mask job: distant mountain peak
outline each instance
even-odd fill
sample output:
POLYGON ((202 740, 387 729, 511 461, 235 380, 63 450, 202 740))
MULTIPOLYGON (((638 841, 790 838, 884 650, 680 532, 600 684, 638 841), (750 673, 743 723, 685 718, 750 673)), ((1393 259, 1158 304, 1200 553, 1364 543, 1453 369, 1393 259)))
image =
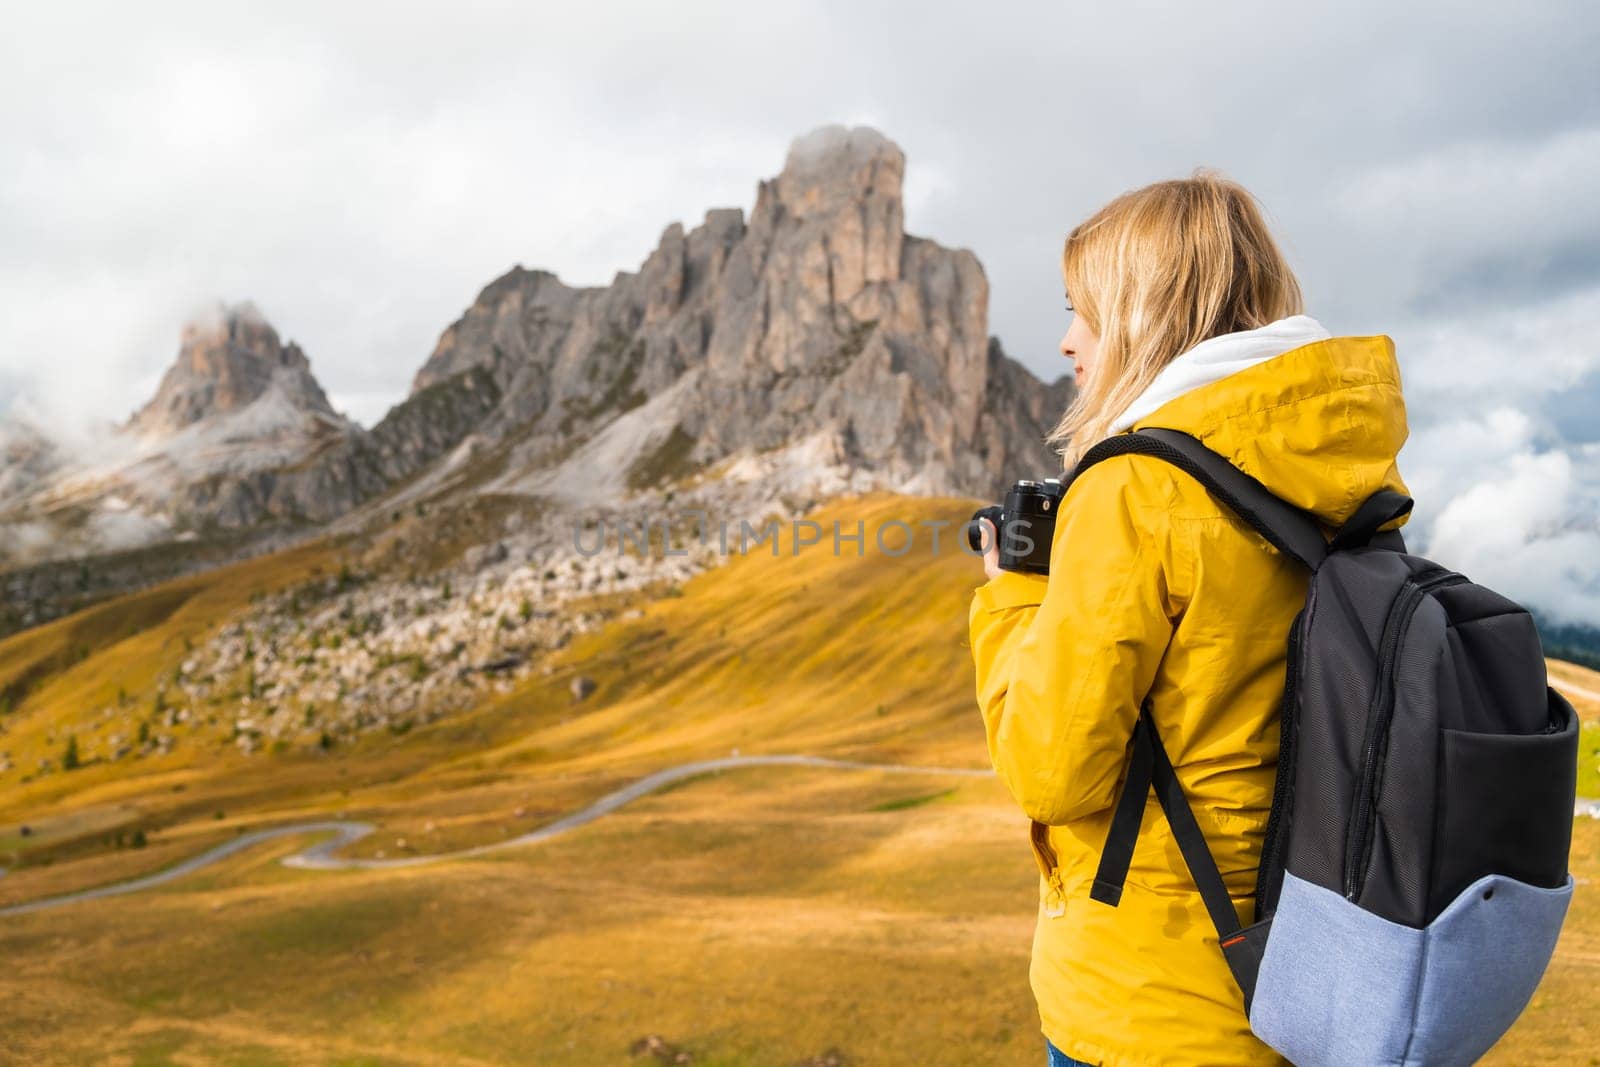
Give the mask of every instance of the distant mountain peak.
POLYGON ((0 423, 0 569, 199 535, 200 531, 244 531, 328 520, 387 483, 373 460, 341 463, 367 445, 365 430, 333 409, 298 344, 285 343, 258 308, 247 303, 211 307, 182 327, 178 354, 151 399, 122 426, 95 427, 70 436, 12 417, 0 423))
POLYGON ((273 326, 253 304, 247 302, 231 306, 220 303, 188 322, 183 328, 178 355, 163 377, 155 396, 132 416, 123 429, 144 439, 169 437, 202 420, 243 410, 271 390, 281 393, 289 405, 311 414, 342 422, 312 374, 308 358, 296 343, 283 344, 273 326))

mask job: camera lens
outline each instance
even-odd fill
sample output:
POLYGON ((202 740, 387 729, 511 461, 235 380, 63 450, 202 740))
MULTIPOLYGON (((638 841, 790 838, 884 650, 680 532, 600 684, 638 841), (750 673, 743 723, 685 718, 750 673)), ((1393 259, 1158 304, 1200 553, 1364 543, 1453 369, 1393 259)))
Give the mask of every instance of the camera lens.
POLYGON ((987 519, 998 530, 1002 520, 1002 507, 995 505, 976 510, 966 526, 966 538, 969 549, 974 553, 982 553, 988 546, 988 540, 991 535, 987 536, 979 519, 987 519))

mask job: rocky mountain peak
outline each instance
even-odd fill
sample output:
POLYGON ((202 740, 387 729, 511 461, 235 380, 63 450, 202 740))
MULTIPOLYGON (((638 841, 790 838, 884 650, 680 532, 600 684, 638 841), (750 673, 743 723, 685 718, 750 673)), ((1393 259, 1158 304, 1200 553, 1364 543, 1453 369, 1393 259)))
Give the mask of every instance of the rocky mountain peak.
MULTIPOLYGON (((902 280, 905 235, 902 193, 906 157, 897 145, 876 130, 827 125, 794 141, 781 174, 759 186, 747 246, 763 257, 763 274, 785 305, 796 308, 808 328, 824 316, 846 331, 857 323, 883 318, 889 287, 902 280)), ((814 335, 797 348, 781 333, 777 345, 768 347, 766 361, 777 371, 811 363, 829 347, 825 339, 814 335)), ((713 352, 712 364, 728 370, 727 351, 713 352)))
POLYGON ((861 211, 898 216, 901 209, 905 156, 897 145, 878 131, 865 127, 823 126, 795 140, 790 148, 783 170, 770 184, 778 203, 788 212, 802 218, 861 211))
POLYGON ((169 436, 207 418, 239 411, 257 401, 271 389, 277 388, 292 408, 340 421, 311 372, 309 361, 296 343, 283 344, 274 328, 254 305, 245 303, 231 306, 221 305, 183 326, 178 357, 164 375, 155 396, 132 416, 123 429, 143 438, 169 436))
POLYGON ((59 602, 55 593, 44 593, 59 574, 51 561, 225 531, 228 536, 329 520, 388 482, 362 427, 334 411, 298 345, 285 342, 253 305, 219 306, 182 327, 178 354, 153 397, 122 426, 91 427, 71 437, 52 438, 20 424, 0 428, 0 567, 33 565, 34 597, 59 602))
POLYGON ((874 129, 828 126, 795 140, 780 174, 759 183, 749 220, 737 209, 713 210, 693 229, 672 223, 636 272, 620 272, 609 287, 574 288, 547 273, 517 268, 488 285, 458 321, 448 328, 414 380, 413 397, 475 368, 491 376, 502 398, 477 432, 508 449, 493 491, 573 498, 647 486, 745 454, 768 455, 799 483, 992 495, 1007 476, 1053 468, 1042 438, 1071 397, 1070 381, 1042 384, 989 343, 987 280, 975 255, 905 234, 902 192, 906 158, 898 146, 874 129))

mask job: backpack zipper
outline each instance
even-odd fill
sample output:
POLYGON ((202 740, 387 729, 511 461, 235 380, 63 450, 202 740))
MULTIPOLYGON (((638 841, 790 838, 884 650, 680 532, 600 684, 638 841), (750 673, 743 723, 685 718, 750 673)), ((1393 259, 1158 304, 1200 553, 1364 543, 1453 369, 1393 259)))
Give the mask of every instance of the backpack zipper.
POLYGON ((1380 762, 1377 749, 1387 736, 1395 699, 1395 662, 1400 642, 1415 612, 1428 592, 1442 587, 1466 583, 1470 580, 1456 572, 1442 571, 1423 580, 1408 579, 1387 615, 1381 640, 1378 683, 1369 712, 1363 746, 1362 772, 1356 795, 1347 840, 1344 887, 1346 900, 1355 901, 1363 889, 1370 857, 1369 851, 1376 804, 1380 762))
POLYGON ((1315 594, 1314 585, 1305 608, 1296 615, 1289 632, 1285 686, 1280 708, 1280 746, 1272 800, 1258 872, 1254 919, 1259 922, 1275 909, 1278 887, 1282 884, 1278 872, 1281 867, 1285 831, 1291 820, 1290 810, 1295 772, 1295 731, 1297 724, 1298 678, 1305 621, 1315 594))

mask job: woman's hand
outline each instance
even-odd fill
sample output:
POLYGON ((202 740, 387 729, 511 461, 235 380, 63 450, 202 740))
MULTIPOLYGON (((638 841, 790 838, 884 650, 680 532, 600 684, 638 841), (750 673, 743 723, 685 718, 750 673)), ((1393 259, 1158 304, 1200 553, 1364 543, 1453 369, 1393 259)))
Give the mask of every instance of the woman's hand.
POLYGON ((985 549, 982 557, 986 576, 991 580, 1003 573, 999 565, 999 558, 998 535, 995 527, 986 517, 978 520, 985 532, 983 542, 985 549))

